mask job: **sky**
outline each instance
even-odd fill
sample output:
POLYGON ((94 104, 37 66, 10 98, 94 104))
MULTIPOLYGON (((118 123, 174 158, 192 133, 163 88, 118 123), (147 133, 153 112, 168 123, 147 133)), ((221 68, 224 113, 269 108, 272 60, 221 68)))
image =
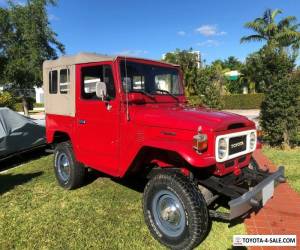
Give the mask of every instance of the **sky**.
MULTIPOLYGON (((48 9, 51 26, 58 35, 58 39, 65 45, 67 54, 75 54, 79 52, 94 52, 113 55, 120 54, 156 59, 160 59, 164 53, 177 49, 191 49, 200 51, 202 58, 208 63, 217 59, 224 59, 230 56, 234 56, 244 61, 248 54, 258 50, 264 44, 259 42, 240 44, 240 38, 252 32, 243 27, 244 23, 260 16, 266 8, 279 9, 283 11, 282 17, 290 15, 296 16, 300 23, 300 0, 211 0, 207 1, 199 0, 143 0, 87 0, 83 1, 59 0, 57 6, 48 9)), ((0 0, 0 6, 3 5, 4 0, 0 0)))

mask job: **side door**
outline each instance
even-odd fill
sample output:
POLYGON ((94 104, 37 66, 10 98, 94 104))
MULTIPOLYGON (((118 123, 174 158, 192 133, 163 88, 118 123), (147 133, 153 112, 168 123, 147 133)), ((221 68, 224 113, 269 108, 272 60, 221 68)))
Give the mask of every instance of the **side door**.
POLYGON ((120 102, 116 93, 116 80, 113 71, 112 63, 90 63, 92 64, 77 65, 76 74, 77 87, 76 102, 76 110, 77 156, 78 160, 91 167, 98 170, 114 176, 118 175, 119 157, 119 132, 120 102), (96 97, 96 83, 99 82, 105 82, 107 89, 108 100, 103 101, 96 97))

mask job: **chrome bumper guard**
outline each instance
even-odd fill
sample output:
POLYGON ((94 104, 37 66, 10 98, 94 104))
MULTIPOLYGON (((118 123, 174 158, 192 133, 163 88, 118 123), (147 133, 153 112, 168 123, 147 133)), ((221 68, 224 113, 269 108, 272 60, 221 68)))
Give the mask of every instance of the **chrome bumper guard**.
MULTIPOLYGON (((268 186, 270 186, 272 191, 272 184, 273 186, 277 183, 285 182, 284 171, 284 167, 280 166, 277 171, 273 173, 258 184, 255 186, 249 191, 245 193, 241 196, 235 199, 231 200, 228 204, 230 208, 230 212, 229 219, 231 220, 235 218, 239 217, 243 215, 253 208, 255 207, 259 207, 263 206, 263 190, 268 188, 268 186)), ((272 192, 269 198, 274 194, 272 192)), ((271 191, 266 190, 266 192, 270 192, 271 191)))

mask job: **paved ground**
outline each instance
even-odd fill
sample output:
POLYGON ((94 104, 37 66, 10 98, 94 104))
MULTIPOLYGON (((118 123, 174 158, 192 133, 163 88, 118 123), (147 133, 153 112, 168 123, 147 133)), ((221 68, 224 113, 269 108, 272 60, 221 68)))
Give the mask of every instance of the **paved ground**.
POLYGON ((257 126, 258 124, 260 110, 258 109, 252 109, 250 110, 223 110, 225 111, 241 115, 248 117, 248 118, 256 123, 257 126))
MULTIPOLYGON (((268 201, 264 208, 263 208, 256 214, 253 213, 250 218, 245 221, 247 232, 249 234, 270 234, 268 235, 288 234, 297 235, 297 247, 252 247, 249 249, 253 250, 260 249, 271 250, 276 249, 280 250, 285 249, 300 249, 300 195, 293 190, 287 182, 276 187, 274 197, 268 201)), ((255 158, 261 166, 268 166, 271 171, 274 171, 276 168, 272 162, 268 158, 262 154, 261 150, 257 150, 254 154, 255 158)))

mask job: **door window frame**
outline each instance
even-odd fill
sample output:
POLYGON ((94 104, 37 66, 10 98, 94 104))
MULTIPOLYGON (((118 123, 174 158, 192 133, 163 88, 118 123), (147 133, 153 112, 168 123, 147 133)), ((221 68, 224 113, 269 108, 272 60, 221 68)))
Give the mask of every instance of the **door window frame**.
POLYGON ((116 74, 115 69, 114 62, 110 61, 104 61, 100 62, 86 63, 76 65, 76 86, 77 86, 76 90, 77 94, 76 93, 77 99, 78 99, 82 102, 93 102, 91 103, 98 102, 107 102, 107 101, 103 101, 99 99, 87 99, 83 98, 82 93, 82 89, 83 85, 82 82, 83 78, 82 71, 83 68, 91 67, 104 66, 110 66, 111 68, 115 91, 115 96, 113 99, 109 100, 109 102, 114 102, 118 101, 119 97, 119 88, 116 74))

